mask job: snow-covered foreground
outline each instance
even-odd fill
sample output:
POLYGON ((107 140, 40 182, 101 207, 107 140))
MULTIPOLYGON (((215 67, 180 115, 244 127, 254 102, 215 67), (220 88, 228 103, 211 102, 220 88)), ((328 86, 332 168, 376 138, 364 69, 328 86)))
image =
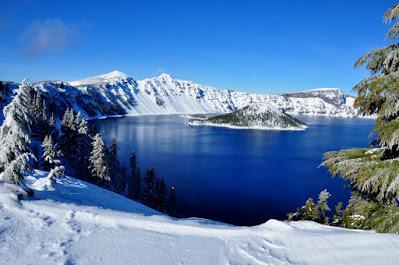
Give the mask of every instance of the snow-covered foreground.
POLYGON ((193 264, 374 264, 397 264, 399 256, 399 234, 377 234, 373 232, 348 230, 320 225, 312 222, 296 222, 288 223, 272 220, 256 227, 237 227, 201 219, 193 219, 179 220, 168 217, 131 200, 84 182, 69 177, 59 180, 54 190, 40 190, 46 185, 42 178, 28 177, 29 184, 37 190, 35 198, 18 202, 11 191, 13 186, 0 183, 0 264, 193 264))

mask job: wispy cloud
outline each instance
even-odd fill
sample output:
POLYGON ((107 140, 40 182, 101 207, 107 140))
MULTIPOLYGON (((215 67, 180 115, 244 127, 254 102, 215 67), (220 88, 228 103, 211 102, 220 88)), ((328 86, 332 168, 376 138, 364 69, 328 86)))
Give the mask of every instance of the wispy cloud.
POLYGON ((23 51, 25 55, 32 56, 37 56, 41 55, 45 53, 59 51, 64 49, 68 47, 72 42, 78 33, 76 26, 66 24, 58 19, 51 19, 43 21, 36 21, 29 25, 29 26, 21 35, 21 39, 23 51))
POLYGON ((155 75, 159 75, 163 73, 166 73, 166 69, 162 67, 158 67, 155 71, 154 75, 155 73, 155 75))

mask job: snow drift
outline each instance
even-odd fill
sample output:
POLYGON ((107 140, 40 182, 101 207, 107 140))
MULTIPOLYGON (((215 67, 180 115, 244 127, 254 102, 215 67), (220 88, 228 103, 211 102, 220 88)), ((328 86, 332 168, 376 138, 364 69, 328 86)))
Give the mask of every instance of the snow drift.
POLYGON ((202 219, 189 219, 179 220, 165 216, 138 203, 111 192, 85 182, 69 177, 59 179, 53 190, 46 190, 43 179, 47 173, 37 171, 36 175, 27 177, 27 183, 35 190, 36 196, 29 200, 17 201, 11 185, 0 183, 0 255, 2 264, 184 264, 366 264, 397 264, 399 239, 399 234, 379 234, 368 231, 358 231, 331 227, 305 221, 288 223, 272 220, 256 227, 237 227, 202 219))

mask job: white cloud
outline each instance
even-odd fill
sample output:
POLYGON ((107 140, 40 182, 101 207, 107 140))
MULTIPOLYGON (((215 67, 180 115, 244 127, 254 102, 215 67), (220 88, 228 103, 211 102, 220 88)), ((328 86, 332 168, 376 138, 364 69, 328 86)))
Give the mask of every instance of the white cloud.
POLYGON ((64 23, 58 19, 49 19, 51 20, 39 21, 35 21, 22 33, 21 38, 24 53, 30 56, 37 56, 49 52, 59 51, 69 46, 77 32, 74 26, 68 25, 64 23))
POLYGON ((159 75, 163 73, 166 73, 166 69, 162 67, 158 67, 155 71, 154 75, 155 73, 155 75, 159 75))

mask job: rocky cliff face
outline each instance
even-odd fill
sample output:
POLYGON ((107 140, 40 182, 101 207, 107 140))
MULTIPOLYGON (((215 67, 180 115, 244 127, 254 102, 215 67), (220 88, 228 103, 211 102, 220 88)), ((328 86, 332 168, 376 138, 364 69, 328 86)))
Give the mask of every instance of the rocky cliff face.
POLYGON ((52 111, 62 111, 67 107, 73 107, 76 111, 80 111, 87 117, 94 117, 115 115, 172 114, 193 114, 228 113, 245 107, 252 104, 272 105, 278 109, 290 114, 319 115, 341 117, 352 117, 357 115, 357 111, 353 107, 354 98, 344 94, 340 89, 320 89, 288 94, 255 94, 219 89, 210 86, 198 84, 191 81, 179 80, 168 74, 162 74, 156 77, 138 81, 118 71, 114 71, 107 74, 67 83, 59 81, 41 81, 31 85, 42 94, 51 104, 52 111))

